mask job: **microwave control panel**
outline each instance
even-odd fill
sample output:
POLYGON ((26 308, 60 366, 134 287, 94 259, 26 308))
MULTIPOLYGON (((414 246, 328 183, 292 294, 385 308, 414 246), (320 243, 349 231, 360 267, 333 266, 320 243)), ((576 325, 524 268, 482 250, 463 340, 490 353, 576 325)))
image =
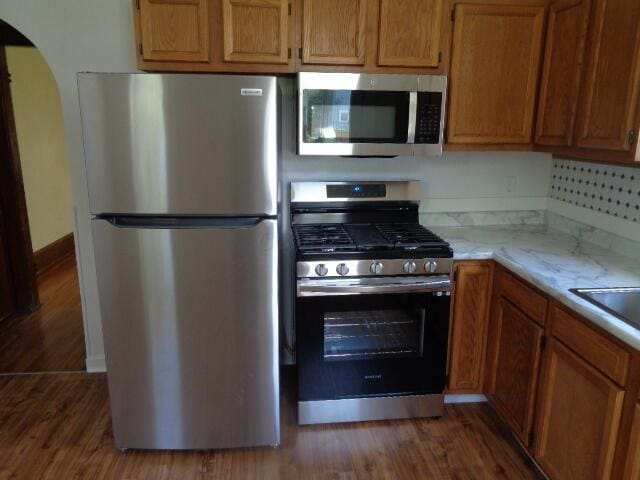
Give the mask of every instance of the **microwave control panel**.
POLYGON ((438 92, 418 92, 417 97, 417 108, 415 138, 414 143, 419 144, 438 144, 440 141, 440 130, 442 107, 442 93, 438 92))

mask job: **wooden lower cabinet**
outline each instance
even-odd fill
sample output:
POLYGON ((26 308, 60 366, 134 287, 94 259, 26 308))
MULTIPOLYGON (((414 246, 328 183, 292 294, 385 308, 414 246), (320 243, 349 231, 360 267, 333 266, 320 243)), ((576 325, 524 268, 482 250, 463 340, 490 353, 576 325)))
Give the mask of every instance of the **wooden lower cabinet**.
POLYGON ((449 365, 449 378, 448 391, 458 393, 480 393, 481 387, 486 336, 489 313, 493 266, 491 262, 483 261, 458 262, 455 267, 456 281, 454 296, 451 342, 451 355, 449 365))
POLYGON ((624 476, 623 475, 624 480, 640 480, 640 402, 636 404, 632 425, 630 442, 626 460, 624 476))
POLYGON ((556 339, 551 339, 548 345, 543 373, 541 380, 538 407, 535 449, 535 459, 544 471, 554 480, 584 479, 605 480, 611 476, 625 392, 610 380, 556 339))
POLYGON ((499 414, 526 447, 530 444, 530 434, 532 426, 536 391, 544 331, 539 325, 504 297, 499 297, 495 306, 491 327, 490 338, 493 344, 490 366, 488 397, 499 414))

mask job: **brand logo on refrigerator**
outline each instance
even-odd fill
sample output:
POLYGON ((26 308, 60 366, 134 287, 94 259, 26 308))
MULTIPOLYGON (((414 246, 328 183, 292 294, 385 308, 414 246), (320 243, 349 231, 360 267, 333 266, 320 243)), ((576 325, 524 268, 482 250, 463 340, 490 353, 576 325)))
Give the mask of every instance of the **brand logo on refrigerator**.
POLYGON ((254 88, 242 88, 241 91, 241 96, 262 96, 262 89, 254 88))
POLYGON ((383 375, 381 374, 369 374, 371 375, 366 375, 363 377, 367 380, 379 380, 383 378, 383 375))

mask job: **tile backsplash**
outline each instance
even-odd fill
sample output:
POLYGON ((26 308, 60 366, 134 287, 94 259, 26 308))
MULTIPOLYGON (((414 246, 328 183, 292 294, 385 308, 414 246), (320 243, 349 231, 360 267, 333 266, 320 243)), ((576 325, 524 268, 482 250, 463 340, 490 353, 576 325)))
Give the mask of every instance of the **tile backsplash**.
POLYGON ((630 221, 640 223, 640 169, 626 167, 595 164, 565 160, 554 160, 551 174, 550 197, 567 203, 599 212, 630 221))

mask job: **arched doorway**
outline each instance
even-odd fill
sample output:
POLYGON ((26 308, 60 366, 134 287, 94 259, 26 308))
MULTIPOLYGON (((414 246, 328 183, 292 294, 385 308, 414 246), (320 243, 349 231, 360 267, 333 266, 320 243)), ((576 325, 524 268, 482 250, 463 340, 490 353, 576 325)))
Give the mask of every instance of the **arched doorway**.
POLYGON ((8 24, 0 21, 0 210, 0 338, 0 373, 14 373, 83 370, 85 354, 77 270, 75 265, 70 182, 59 92, 55 79, 42 55, 29 40, 8 24))

